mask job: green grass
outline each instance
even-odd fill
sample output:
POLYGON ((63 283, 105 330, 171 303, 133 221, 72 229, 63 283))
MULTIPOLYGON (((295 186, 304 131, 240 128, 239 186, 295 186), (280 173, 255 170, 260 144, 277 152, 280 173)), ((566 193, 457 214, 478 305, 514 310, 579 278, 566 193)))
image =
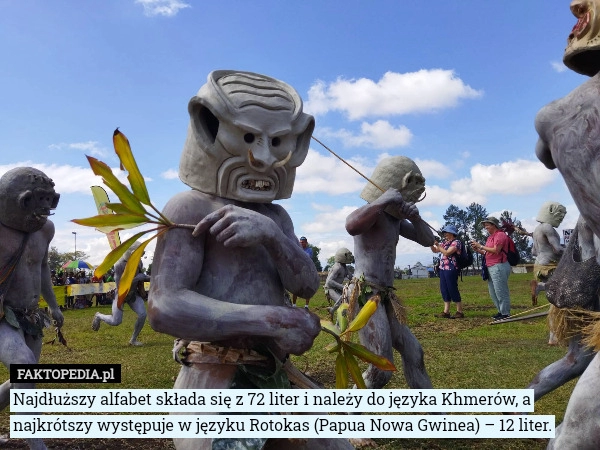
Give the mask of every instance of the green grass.
MULTIPOLYGON (((435 388, 525 388, 540 369, 565 355, 565 348, 547 346, 548 333, 545 317, 498 325, 489 325, 491 316, 496 312, 487 291, 487 283, 473 275, 459 282, 466 318, 461 320, 438 319, 433 315, 442 311, 443 303, 439 294, 438 279, 397 280, 395 285, 398 295, 409 309, 409 325, 424 348, 426 366, 435 388)), ((63 331, 71 351, 59 344, 44 346, 40 363, 116 363, 122 365, 122 382, 118 388, 171 388, 180 367, 171 359, 172 337, 155 333, 147 324, 139 337, 146 345, 135 348, 128 345, 136 315, 126 307, 123 322, 118 328, 103 324, 98 332, 93 332, 90 327, 95 311, 110 312, 110 306, 65 311, 65 324, 63 331)), ((544 449, 547 441, 539 439, 377 439, 380 450, 410 449, 544 449)), ((312 349, 303 356, 293 358, 297 366, 330 387, 334 385, 334 357, 321 349, 331 341, 331 337, 322 333, 317 339, 312 349)), ((575 380, 540 399, 535 406, 535 414, 556 415, 556 423, 561 422, 575 380)), ((532 274, 512 274, 509 281, 513 314, 530 309, 529 284, 532 274)), ((311 309, 325 318, 326 306, 322 288, 310 302, 311 309)), ((80 384, 53 385, 40 383, 40 388, 116 388, 115 384, 104 386, 80 384)), ((401 369, 393 375, 387 388, 407 388, 401 369)), ((146 440, 129 440, 130 448, 171 448, 166 441, 161 444, 165 447, 153 446, 146 440)), ((0 434, 8 434, 9 411, 0 412, 0 434)), ((104 446, 95 447, 89 442, 80 448, 123 448, 123 441, 114 447, 106 440, 104 446)), ((8 379, 8 373, 2 365, 0 369, 0 379, 8 379)), ((395 354, 396 366, 401 367, 400 356, 395 354)), ((51 332, 47 331, 45 340, 51 339, 51 332)), ((542 294, 540 304, 547 302, 542 294)), ((25 448, 11 444, 10 448, 25 448)))

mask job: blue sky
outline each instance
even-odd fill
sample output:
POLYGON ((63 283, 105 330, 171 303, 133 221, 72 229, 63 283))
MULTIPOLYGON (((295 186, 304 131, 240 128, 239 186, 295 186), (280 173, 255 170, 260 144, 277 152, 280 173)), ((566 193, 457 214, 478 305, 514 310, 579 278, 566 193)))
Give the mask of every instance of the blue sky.
MULTIPOLYGON (((112 132, 117 126, 128 137, 155 206, 161 208, 175 193, 188 189, 176 176, 189 119, 186 105, 214 69, 235 69, 257 72, 283 80, 296 88, 316 122, 314 135, 368 176, 384 155, 407 155, 416 161, 427 180, 427 198, 418 205, 422 215, 434 228, 443 225, 443 215, 450 203, 463 207, 475 201, 496 214, 507 208, 532 231, 540 205, 547 200, 561 201, 569 211, 560 229, 574 227, 578 212, 558 172, 547 170, 533 155, 537 136, 533 124, 537 111, 548 102, 564 96, 588 78, 568 70, 561 62, 567 36, 576 22, 567 0, 542 0, 487 2, 466 0, 417 2, 344 0, 288 2, 277 1, 117 0, 82 2, 72 0, 0 0, 0 173, 23 164, 37 167, 55 180, 61 199, 55 217, 56 235, 52 244, 62 252, 73 251, 76 231, 77 249, 89 253, 91 263, 99 264, 109 249, 105 236, 94 230, 73 224, 69 220, 97 214, 89 186, 101 183, 93 177, 84 155, 98 157, 116 170, 119 164, 112 148, 112 132)), ((305 162, 298 170, 292 198, 281 202, 293 219, 296 233, 320 248, 323 263, 342 245, 353 250, 352 238, 344 230, 345 216, 365 202, 358 195, 367 182, 314 141, 305 162)), ((430 250, 400 239, 396 263, 399 267, 432 262, 430 250)), ((152 260, 151 246, 146 264, 152 260)))

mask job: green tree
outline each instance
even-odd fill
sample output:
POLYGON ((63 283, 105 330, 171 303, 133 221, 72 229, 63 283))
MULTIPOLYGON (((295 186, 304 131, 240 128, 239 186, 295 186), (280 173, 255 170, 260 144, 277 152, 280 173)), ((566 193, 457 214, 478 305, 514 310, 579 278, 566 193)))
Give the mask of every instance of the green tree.
POLYGON ((311 244, 308 244, 308 247, 312 249, 312 259, 314 263, 317 270, 317 271, 321 272, 322 270, 322 266, 318 258, 320 252, 320 248, 315 246, 311 244))
MULTIPOLYGON (((528 236, 519 234, 514 232, 511 236, 515 244, 515 246, 520 255, 521 259, 521 263, 528 263, 533 262, 532 247, 533 246, 530 242, 528 236)), ((512 212, 506 210, 501 213, 500 221, 510 222, 516 227, 522 228, 521 222, 513 216, 512 212)))
MULTIPOLYGON (((467 245, 471 240, 475 240, 481 243, 485 241, 484 229, 481 222, 487 215, 486 209, 482 206, 476 203, 471 203, 466 209, 462 209, 455 205, 451 204, 446 211, 443 217, 446 225, 450 224, 455 226, 459 232, 459 238, 467 245)), ((474 265, 480 268, 481 262, 481 255, 474 253, 474 265)))
POLYGON ((81 251, 73 252, 67 252, 63 253, 59 252, 57 248, 53 246, 51 246, 48 252, 48 261, 50 269, 53 270, 59 271, 62 265, 68 262, 77 259, 82 260, 86 260, 90 257, 86 253, 81 251))

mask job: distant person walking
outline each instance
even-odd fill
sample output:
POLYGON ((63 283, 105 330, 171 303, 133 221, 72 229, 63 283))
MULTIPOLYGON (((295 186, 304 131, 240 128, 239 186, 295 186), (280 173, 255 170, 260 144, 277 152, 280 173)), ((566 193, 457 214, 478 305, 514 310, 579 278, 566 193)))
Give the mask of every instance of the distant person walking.
POLYGON ((442 313, 436 316, 442 318, 464 318, 462 307, 461 297, 458 286, 459 269, 458 268, 457 257, 465 250, 462 246, 461 242, 458 238, 458 231, 454 225, 446 225, 441 231, 445 240, 441 243, 436 241, 430 248, 435 253, 441 253, 441 257, 439 265, 440 289, 441 295, 444 302, 444 309, 442 313), (456 306, 456 314, 451 317, 450 310, 450 305, 453 301, 456 306))
POLYGON ((471 247, 478 253, 484 255, 485 259, 485 263, 489 271, 488 284, 488 289, 491 297, 498 311, 493 317, 495 321, 505 319, 510 316, 510 294, 508 286, 508 279, 511 272, 511 268, 507 258, 508 246, 508 237, 506 233, 500 229, 499 219, 489 215, 482 223, 489 235, 484 246, 476 241, 471 241, 471 247))
MULTIPOLYGON (((313 251, 311 247, 309 247, 306 237, 302 236, 299 240, 300 245, 311 260, 312 262, 313 255, 313 251)), ((293 294, 292 301, 293 306, 296 307, 297 295, 293 294)), ((305 299, 305 308, 308 309, 308 307, 310 299, 305 299)))

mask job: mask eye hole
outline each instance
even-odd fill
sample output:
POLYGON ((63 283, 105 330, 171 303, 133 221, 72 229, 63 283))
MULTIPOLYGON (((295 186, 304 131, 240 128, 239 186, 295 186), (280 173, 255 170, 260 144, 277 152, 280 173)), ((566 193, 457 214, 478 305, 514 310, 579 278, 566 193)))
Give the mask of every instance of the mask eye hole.
POLYGON ((244 136, 244 140, 246 143, 250 143, 254 142, 255 138, 253 134, 251 133, 246 133, 244 136))
POLYGON ((278 137, 274 137, 272 140, 272 146, 275 147, 279 146, 281 143, 281 139, 278 137))

